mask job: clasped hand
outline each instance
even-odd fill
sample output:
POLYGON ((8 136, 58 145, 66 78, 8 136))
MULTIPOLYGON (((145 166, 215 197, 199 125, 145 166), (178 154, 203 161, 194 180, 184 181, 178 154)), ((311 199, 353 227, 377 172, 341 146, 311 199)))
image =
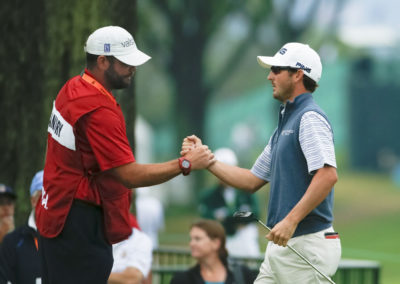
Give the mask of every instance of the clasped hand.
POLYGON ((182 148, 180 154, 185 157, 190 161, 192 165, 192 169, 203 169, 207 168, 215 162, 214 154, 210 150, 207 145, 203 145, 200 139, 194 135, 185 137, 182 144, 182 148))

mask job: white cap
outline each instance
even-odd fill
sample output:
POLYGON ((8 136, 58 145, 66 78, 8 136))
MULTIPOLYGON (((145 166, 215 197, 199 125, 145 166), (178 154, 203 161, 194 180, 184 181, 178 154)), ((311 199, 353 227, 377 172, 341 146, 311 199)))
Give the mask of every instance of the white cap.
POLYGON ((232 166, 237 166, 238 163, 237 158, 235 154, 231 149, 227 148, 218 148, 214 153, 215 158, 219 161, 232 166))
POLYGON ((302 69, 304 72, 304 74, 313 80, 317 83, 320 80, 322 72, 322 66, 321 61, 319 56, 309 45, 298 43, 286 43, 273 57, 263 56, 257 56, 258 63, 265 68, 269 68, 272 66, 290 67, 302 69))
POLYGON ((85 52, 95 55, 113 56, 125 64, 132 66, 138 66, 143 64, 151 58, 151 57, 144 53, 138 49, 132 36, 129 32, 122 28, 117 26, 105 26, 107 27, 100 28, 93 32, 88 38, 84 48, 85 52))

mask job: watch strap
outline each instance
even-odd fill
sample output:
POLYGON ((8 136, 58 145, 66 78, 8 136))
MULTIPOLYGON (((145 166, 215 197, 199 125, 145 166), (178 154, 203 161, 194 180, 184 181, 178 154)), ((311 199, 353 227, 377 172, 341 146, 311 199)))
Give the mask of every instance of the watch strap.
POLYGON ((177 160, 179 161, 179 166, 181 170, 183 175, 186 176, 190 174, 191 170, 191 162, 187 159, 183 157, 181 157, 177 160), (184 167, 183 163, 186 162, 190 165, 188 167, 184 167))

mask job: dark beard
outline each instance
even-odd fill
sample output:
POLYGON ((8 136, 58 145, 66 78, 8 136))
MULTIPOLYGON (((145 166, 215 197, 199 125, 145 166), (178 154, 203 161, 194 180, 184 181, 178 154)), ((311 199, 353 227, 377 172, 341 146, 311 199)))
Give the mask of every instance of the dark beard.
POLYGON ((124 81, 124 77, 118 75, 115 71, 113 67, 113 61, 105 72, 105 79, 107 82, 107 83, 111 90, 122 89, 126 88, 131 84, 129 83, 131 82, 127 83, 124 81))

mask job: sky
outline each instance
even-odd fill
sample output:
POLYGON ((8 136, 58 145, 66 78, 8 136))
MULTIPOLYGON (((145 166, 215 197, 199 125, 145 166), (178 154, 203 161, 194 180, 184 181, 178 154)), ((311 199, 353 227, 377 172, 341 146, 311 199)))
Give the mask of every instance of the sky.
POLYGON ((399 42, 399 38, 400 22, 399 17, 400 5, 400 1, 394 0, 349 0, 345 2, 344 7, 339 16, 339 36, 343 41, 356 47, 390 47, 397 46, 399 42))

